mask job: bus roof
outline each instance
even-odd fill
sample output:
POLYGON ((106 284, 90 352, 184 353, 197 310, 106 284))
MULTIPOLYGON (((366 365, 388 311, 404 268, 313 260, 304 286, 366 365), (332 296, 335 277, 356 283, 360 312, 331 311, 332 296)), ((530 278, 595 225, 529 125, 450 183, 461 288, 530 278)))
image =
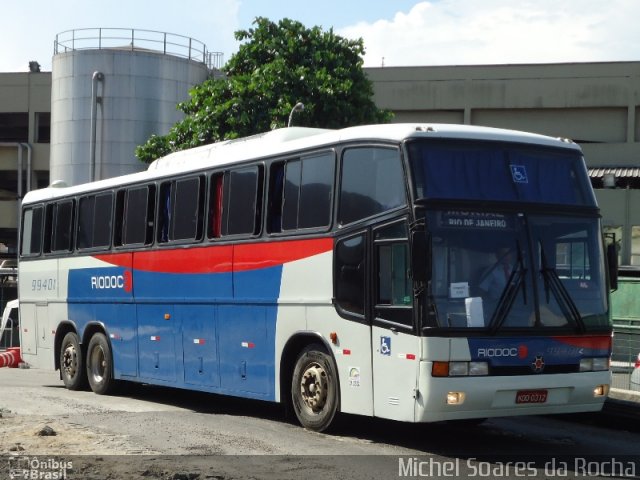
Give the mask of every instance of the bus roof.
POLYGON ((519 131, 476 126, 449 124, 411 124, 406 123, 359 126, 336 130, 299 127, 285 128, 234 140, 229 140, 172 153, 151 163, 146 171, 73 186, 56 185, 26 193, 22 204, 34 203, 53 198, 151 180, 173 174, 223 166, 250 160, 341 143, 360 140, 371 140, 399 142, 409 138, 448 138, 502 141, 568 148, 581 150, 576 144, 568 140, 519 131))

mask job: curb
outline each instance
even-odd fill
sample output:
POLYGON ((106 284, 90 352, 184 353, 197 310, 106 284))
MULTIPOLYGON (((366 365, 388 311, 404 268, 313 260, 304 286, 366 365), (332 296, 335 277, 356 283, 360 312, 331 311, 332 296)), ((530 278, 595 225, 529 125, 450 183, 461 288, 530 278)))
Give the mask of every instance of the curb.
POLYGON ((612 416, 624 420, 640 421, 640 392, 633 392, 625 390, 615 389, 611 389, 609 396, 606 400, 601 414, 608 416, 612 416))
POLYGON ((630 402, 634 402, 638 404, 638 408, 640 408, 640 392, 633 391, 614 388, 611 388, 609 394, 608 400, 612 400, 630 402))

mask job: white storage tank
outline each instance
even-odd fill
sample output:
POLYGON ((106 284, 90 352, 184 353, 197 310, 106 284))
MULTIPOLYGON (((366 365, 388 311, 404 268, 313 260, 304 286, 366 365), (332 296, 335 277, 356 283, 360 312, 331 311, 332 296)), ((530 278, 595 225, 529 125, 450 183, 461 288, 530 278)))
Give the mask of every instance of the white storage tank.
POLYGON ((83 29, 64 32, 56 36, 52 70, 50 181, 61 180, 70 185, 141 171, 147 167, 135 157, 135 148, 146 141, 152 134, 164 135, 184 115, 177 108, 177 104, 188 99, 189 89, 207 79, 212 72, 211 57, 203 43, 184 36, 152 31, 124 29, 83 29))

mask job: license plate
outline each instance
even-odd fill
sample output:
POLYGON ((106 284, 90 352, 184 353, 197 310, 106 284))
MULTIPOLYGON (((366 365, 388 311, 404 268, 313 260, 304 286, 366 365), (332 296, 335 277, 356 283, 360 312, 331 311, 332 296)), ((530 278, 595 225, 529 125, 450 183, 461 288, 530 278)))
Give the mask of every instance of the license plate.
POLYGON ((548 391, 540 389, 542 390, 523 390, 517 391, 515 400, 516 404, 537 403, 544 403, 547 401, 548 391))

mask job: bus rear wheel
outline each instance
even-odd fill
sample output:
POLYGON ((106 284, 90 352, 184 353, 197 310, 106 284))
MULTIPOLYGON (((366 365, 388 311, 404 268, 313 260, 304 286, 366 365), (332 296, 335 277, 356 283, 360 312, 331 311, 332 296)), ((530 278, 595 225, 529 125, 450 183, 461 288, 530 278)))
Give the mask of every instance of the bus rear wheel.
POLYGON ((87 378, 92 391, 101 395, 105 395, 113 392, 116 386, 116 382, 113 378, 112 371, 112 359, 111 350, 107 339, 105 335, 101 333, 95 333, 91 338, 87 351, 87 378))
POLYGON ((338 385, 336 372, 332 358, 318 345, 311 345, 304 349, 298 357, 293 373, 292 384, 292 405, 299 422, 307 429, 320 432, 325 430, 331 425, 338 409, 338 385))
POLYGON ((70 390, 81 390, 86 388, 87 380, 86 373, 84 367, 84 359, 78 337, 75 332, 69 332, 64 337, 61 345, 60 356, 60 365, 61 377, 66 388, 70 390))

